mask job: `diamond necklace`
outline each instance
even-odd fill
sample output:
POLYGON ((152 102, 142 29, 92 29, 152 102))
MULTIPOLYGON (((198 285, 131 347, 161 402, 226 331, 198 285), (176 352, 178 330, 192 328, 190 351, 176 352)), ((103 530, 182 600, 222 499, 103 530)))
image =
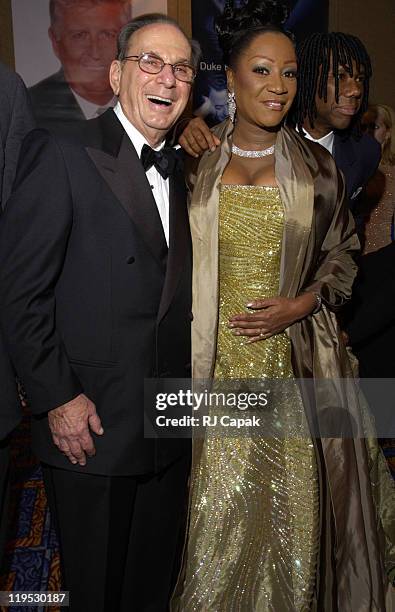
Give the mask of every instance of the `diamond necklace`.
POLYGON ((275 149, 275 144, 263 150, 247 150, 241 149, 234 144, 232 144, 232 153, 236 155, 241 157, 252 158, 261 158, 273 154, 275 149))

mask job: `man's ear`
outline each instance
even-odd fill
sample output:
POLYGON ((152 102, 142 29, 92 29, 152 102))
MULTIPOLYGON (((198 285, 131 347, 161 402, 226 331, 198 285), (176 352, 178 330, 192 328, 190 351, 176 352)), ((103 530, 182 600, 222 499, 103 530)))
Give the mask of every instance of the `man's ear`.
POLYGON ((48 35, 51 42, 54 53, 59 60, 59 46, 57 38, 55 33, 52 27, 49 27, 48 31, 48 35))
POLYGON ((110 84, 115 95, 117 96, 119 95, 121 75, 121 62, 118 60, 114 60, 111 64, 109 74, 109 78, 110 84))

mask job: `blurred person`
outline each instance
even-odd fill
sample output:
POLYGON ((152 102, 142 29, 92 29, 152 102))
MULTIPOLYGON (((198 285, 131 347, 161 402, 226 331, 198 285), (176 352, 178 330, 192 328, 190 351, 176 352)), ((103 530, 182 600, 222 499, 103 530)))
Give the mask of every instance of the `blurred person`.
POLYGON ((39 126, 52 128, 58 124, 78 119, 89 119, 99 115, 116 102, 108 77, 110 65, 116 55, 116 42, 118 33, 122 27, 131 17, 131 0, 50 0, 49 6, 50 16, 50 27, 48 32, 54 52, 61 64, 60 70, 29 88, 35 115, 39 126))
POLYGON ((380 165, 374 176, 370 179, 358 210, 361 239, 363 246, 363 255, 359 260, 359 271, 353 287, 352 301, 346 311, 345 324, 348 340, 358 360, 362 387, 374 413, 384 451, 388 447, 390 453, 395 448, 395 423, 393 407, 393 389, 388 388, 388 383, 380 382, 375 383, 372 379, 395 379, 395 278, 394 274, 395 264, 394 222, 395 200, 395 112, 388 106, 379 104, 370 106, 362 119, 362 127, 376 139, 381 147, 382 153, 380 165))
POLYGON ((364 193, 358 212, 363 218, 361 222, 363 229, 362 237, 364 254, 375 251, 389 244, 394 238, 395 190, 395 113, 391 107, 384 105, 370 105, 362 120, 362 127, 377 140, 381 147, 382 154, 379 168, 369 182, 364 193))
MULTIPOLYGON (((234 381, 236 392, 261 389, 275 378, 279 383, 267 406, 259 410, 253 396, 242 417, 268 417, 261 429, 245 426, 243 431, 228 433, 226 427, 207 427, 203 440, 195 440, 191 485, 189 526, 183 567, 173 601, 173 610, 208 612, 234 610, 253 612, 318 610, 334 611, 382 612, 388 580, 384 572, 395 572, 395 488, 376 440, 365 441, 365 427, 354 379, 335 314, 349 300, 356 269, 354 258, 360 247, 345 196, 344 180, 329 152, 284 124, 297 90, 297 59, 291 35, 283 28, 288 13, 285 2, 252 0, 241 6, 229 1, 216 26, 227 70, 231 117, 213 129, 220 146, 194 162, 187 179, 191 189, 190 220, 193 246, 192 373, 195 384, 212 379, 214 392, 226 391, 226 382, 234 381), (340 420, 332 416, 346 412, 358 429, 342 435, 340 420), (316 425, 325 425, 325 417, 336 420, 336 431, 331 434, 316 425), (306 379, 313 383, 305 394, 306 379)), ((233 410, 210 405, 209 417, 238 416, 238 406, 233 410)))
MULTIPOLYGON (((10 195, 16 171, 18 157, 23 138, 34 126, 33 116, 25 86, 19 75, 0 63, 0 217, 10 195)), ((0 333, 0 566, 7 533, 8 516, 9 460, 9 437, 12 431, 21 419, 21 406, 18 396, 14 372, 8 357, 0 333)))
POLYGON ((63 587, 70 591, 72 612, 165 611, 170 594, 172 574, 178 563, 178 539, 182 528, 190 454, 190 440, 148 439, 144 436, 144 378, 189 378, 190 372, 191 249, 183 171, 177 151, 165 145, 166 135, 181 115, 190 96, 199 52, 175 21, 162 14, 143 15, 126 24, 119 35, 118 54, 110 68, 110 82, 119 103, 96 119, 71 124, 66 136, 42 129, 32 131, 24 142, 13 193, 0 225, 0 274, 1 326, 13 365, 25 389, 32 413, 33 449, 42 463, 46 493, 59 540, 63 587))
MULTIPOLYGON (((395 295, 395 281, 394 277, 395 261, 395 242, 393 241, 385 246, 369 252, 361 257, 358 262, 359 267, 357 277, 353 286, 352 299, 343 316, 346 339, 358 361, 358 370, 361 386, 374 416, 382 448, 389 458, 394 455, 395 445, 394 385, 395 377, 395 311, 394 307, 395 295)), ((394 464, 392 464, 393 474, 395 478, 394 464)))
POLYGON ((362 119, 362 129, 366 131, 378 141, 382 149, 382 162, 387 163, 395 164, 395 111, 389 106, 381 104, 370 104, 362 119))
MULTIPOLYGON (((356 202, 363 188, 378 166, 380 158, 380 147, 370 135, 360 135, 360 120, 368 105, 369 83, 372 73, 370 58, 362 42, 356 37, 342 33, 314 33, 297 46, 298 68, 298 90, 290 120, 307 138, 325 147, 333 156, 339 169, 343 172, 351 208, 355 210, 356 202)), ((218 141, 200 116, 189 121, 178 141, 190 155, 199 156, 208 148, 213 149, 218 145, 218 141)))

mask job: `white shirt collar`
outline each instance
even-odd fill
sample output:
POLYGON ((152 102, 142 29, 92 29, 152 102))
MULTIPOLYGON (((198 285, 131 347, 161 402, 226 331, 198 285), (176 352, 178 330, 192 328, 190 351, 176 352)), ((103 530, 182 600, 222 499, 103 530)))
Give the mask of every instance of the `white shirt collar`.
POLYGON ((98 116, 108 109, 114 107, 117 102, 116 96, 113 96, 106 104, 100 105, 91 102, 83 98, 79 95, 71 88, 70 88, 72 92, 86 119, 90 119, 94 118, 98 116))
POLYGON ((327 134, 321 138, 317 139, 313 137, 303 128, 303 135, 308 139, 319 144, 325 148, 332 154, 333 150, 334 138, 334 132, 332 131, 327 134))
MULTIPOLYGON (((169 178, 165 179, 160 175, 154 165, 146 171, 147 179, 151 188, 161 221, 165 238, 168 246, 169 244, 169 178)), ((114 112, 131 141, 139 157, 141 157, 141 151, 144 144, 149 144, 146 139, 126 117, 119 102, 114 107, 114 112)), ((163 141, 156 150, 160 149, 164 146, 165 142, 163 141)))
MULTIPOLYGON (((146 139, 129 120, 124 113, 119 100, 113 109, 122 125, 129 137, 132 142, 135 149, 139 157, 141 157, 141 151, 144 144, 148 144, 150 146, 146 139)), ((156 147, 151 147, 155 150, 160 150, 165 144, 164 140, 160 145, 156 147)))

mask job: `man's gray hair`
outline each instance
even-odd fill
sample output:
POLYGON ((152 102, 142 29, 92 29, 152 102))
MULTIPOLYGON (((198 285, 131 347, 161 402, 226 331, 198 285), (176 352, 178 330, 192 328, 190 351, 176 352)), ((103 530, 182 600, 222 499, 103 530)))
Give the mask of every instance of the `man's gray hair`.
POLYGON ((61 19, 62 10, 79 7, 85 7, 90 8, 102 4, 110 4, 119 5, 121 12, 123 10, 125 22, 130 20, 131 16, 131 4, 130 0, 50 0, 49 7, 51 27, 54 29, 61 19))
POLYGON ((200 46, 198 42, 188 37, 177 22, 176 20, 164 14, 158 13, 151 13, 143 15, 137 17, 125 25, 120 32, 118 36, 118 43, 117 60, 122 61, 128 53, 128 48, 132 35, 140 29, 148 25, 161 24, 169 24, 177 28, 186 38, 191 48, 191 62, 195 69, 197 69, 201 53, 200 46))

